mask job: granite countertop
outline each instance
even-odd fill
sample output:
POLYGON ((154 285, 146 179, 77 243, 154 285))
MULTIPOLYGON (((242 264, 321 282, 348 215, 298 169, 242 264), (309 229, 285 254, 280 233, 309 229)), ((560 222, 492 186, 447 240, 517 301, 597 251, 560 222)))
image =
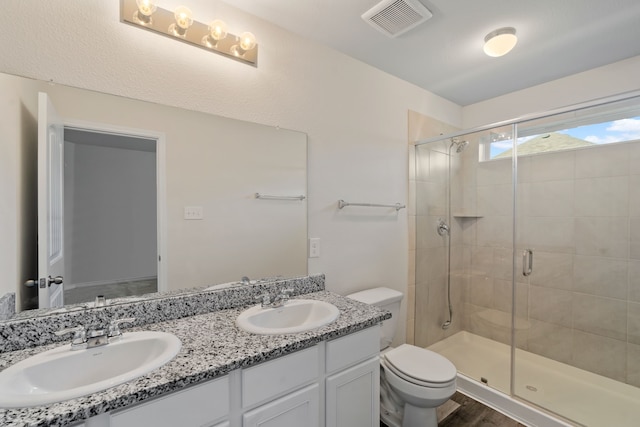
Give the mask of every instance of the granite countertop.
MULTIPOLYGON (((64 426, 99 414, 118 409, 207 380, 222 376, 236 369, 253 365, 312 346, 320 342, 343 336, 376 324, 391 317, 390 313, 375 307, 360 303, 327 291, 321 291, 302 295, 295 298, 316 299, 333 303, 340 311, 340 316, 336 321, 321 328, 302 333, 281 335, 257 335, 240 330, 235 324, 235 319, 246 307, 234 308, 136 327, 128 330, 146 330, 172 332, 182 341, 182 349, 172 361, 146 375, 112 388, 83 397, 45 406, 19 409, 0 409, 0 426, 64 426)), ((0 370, 37 353, 58 347, 60 343, 37 347, 0 354, 0 370)))

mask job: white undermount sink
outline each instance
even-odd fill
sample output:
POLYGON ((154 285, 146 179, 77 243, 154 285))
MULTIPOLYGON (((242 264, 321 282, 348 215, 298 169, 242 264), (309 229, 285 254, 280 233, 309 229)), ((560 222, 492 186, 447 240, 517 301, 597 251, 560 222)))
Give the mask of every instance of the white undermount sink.
POLYGON ((174 358, 181 347, 181 341, 173 334, 163 332, 144 331, 140 332, 124 332, 120 340, 103 346, 72 351, 69 344, 39 353, 0 372, 0 408, 13 408, 37 406, 58 402, 94 393, 139 377, 165 364, 174 358))
POLYGON ((242 312, 236 319, 237 326, 245 331, 258 334, 283 334, 303 332, 324 326, 336 320, 339 315, 339 310, 333 305, 323 301, 303 299, 292 299, 282 306, 275 308, 264 308, 260 305, 254 306, 242 312))

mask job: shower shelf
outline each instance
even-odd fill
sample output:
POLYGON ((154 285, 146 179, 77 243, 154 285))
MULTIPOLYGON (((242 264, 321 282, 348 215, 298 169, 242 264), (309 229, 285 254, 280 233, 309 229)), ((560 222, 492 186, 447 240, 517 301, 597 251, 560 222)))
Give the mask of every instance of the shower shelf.
POLYGON ((466 213, 454 212, 452 215, 453 217, 458 218, 472 218, 470 219, 477 218, 482 218, 483 216, 484 215, 470 213, 466 213))

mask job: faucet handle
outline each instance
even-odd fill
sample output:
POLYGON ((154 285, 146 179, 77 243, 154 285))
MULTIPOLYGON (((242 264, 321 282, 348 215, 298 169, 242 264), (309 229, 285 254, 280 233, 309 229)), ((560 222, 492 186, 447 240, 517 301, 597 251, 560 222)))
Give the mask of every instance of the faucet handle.
POLYGON ((86 330, 84 326, 80 325, 74 327, 62 329, 53 333, 57 336, 62 336, 73 333, 72 341, 71 342, 71 346, 72 350, 83 348, 86 342, 86 330))
POLYGON ((268 306, 271 304, 271 300, 270 295, 266 292, 264 292, 264 293, 253 298, 256 300, 261 302, 261 305, 263 308, 268 306))
POLYGON ((295 290, 290 288, 288 289, 284 289, 283 287, 278 295, 275 300, 274 303, 275 306, 280 307, 282 306, 288 302, 291 295, 294 291, 295 290))
POLYGON ((286 288, 288 289, 283 289, 280 291, 280 295, 281 295, 284 297, 289 297, 294 293, 294 289, 292 288, 286 288))
POLYGON ((119 325, 123 323, 131 323, 135 322, 136 318, 121 318, 123 319, 119 319, 111 321, 109 325, 109 329, 108 336, 111 337, 120 337, 122 336, 122 332, 120 330, 119 325))

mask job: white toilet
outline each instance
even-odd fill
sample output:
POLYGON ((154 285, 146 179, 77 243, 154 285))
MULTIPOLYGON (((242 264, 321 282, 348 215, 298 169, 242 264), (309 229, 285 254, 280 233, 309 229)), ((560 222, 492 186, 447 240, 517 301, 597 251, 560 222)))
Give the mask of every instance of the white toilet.
POLYGON ((400 304, 403 294, 390 288, 379 287, 347 295, 348 298, 380 307, 392 312, 392 318, 382 323, 380 346, 381 352, 380 359, 381 371, 380 375, 381 409, 381 420, 390 427, 437 427, 436 407, 446 402, 456 392, 456 368, 448 359, 434 352, 408 344, 403 344, 396 348, 389 347, 394 336, 399 315, 400 304))

